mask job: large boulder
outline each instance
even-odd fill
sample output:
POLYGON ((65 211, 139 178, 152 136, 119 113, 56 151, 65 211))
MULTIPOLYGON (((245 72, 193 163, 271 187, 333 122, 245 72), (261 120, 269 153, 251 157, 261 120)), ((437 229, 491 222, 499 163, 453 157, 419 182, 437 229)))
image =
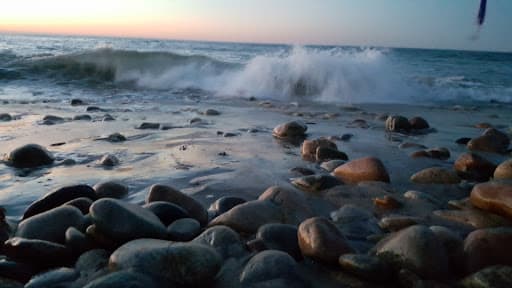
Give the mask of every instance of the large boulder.
POLYGON ((126 242, 134 239, 143 238, 150 238, 165 239, 167 235, 166 227, 161 222, 158 217, 151 212, 137 205, 110 198, 103 198, 93 203, 90 209, 90 213, 93 222, 99 231, 111 239, 121 242, 126 242))
POLYGON ((162 185, 153 185, 150 190, 146 199, 146 203, 158 201, 164 201, 172 203, 177 205, 185 209, 191 217, 199 221, 201 226, 205 226, 208 222, 208 213, 206 209, 197 201, 191 197, 171 187, 162 185))
POLYGON ((367 158, 362 158, 351 161, 338 167, 334 171, 334 175, 345 183, 353 184, 365 181, 373 181, 390 182, 389 175, 383 163, 379 159, 372 157, 365 157, 367 158))
POLYGON ((130 270, 142 273, 157 278, 163 279, 176 286, 197 287, 208 285, 212 282, 219 271, 222 263, 222 258, 213 248, 203 245, 188 243, 179 243, 173 244, 172 242, 152 239, 139 239, 127 243, 119 248, 110 255, 109 266, 112 271, 130 270))
POLYGON ((7 155, 5 160, 7 165, 12 166, 16 168, 35 168, 41 166, 49 165, 53 163, 54 159, 51 153, 47 151, 44 147, 36 144, 27 144, 12 151, 7 155))

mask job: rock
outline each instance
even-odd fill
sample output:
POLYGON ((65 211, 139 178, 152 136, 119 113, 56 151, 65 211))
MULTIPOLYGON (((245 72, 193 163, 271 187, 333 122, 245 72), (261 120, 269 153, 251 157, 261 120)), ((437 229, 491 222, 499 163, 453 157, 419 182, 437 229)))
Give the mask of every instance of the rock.
POLYGON ((52 115, 45 115, 42 120, 45 122, 51 122, 56 123, 63 122, 66 120, 63 118, 58 116, 52 115))
POLYGON ((63 268, 65 267, 45 272, 34 277, 25 285, 25 288, 54 288, 70 286, 74 280, 75 280, 79 277, 79 273, 75 270, 70 268, 63 268))
POLYGON ((313 175, 296 178, 291 179, 291 183, 298 188, 310 192, 319 192, 333 187, 338 185, 342 185, 343 183, 339 181, 336 177, 330 175, 320 174, 318 175, 313 175))
POLYGON ((365 181, 380 181, 389 183, 390 179, 387 171, 383 164, 379 159, 372 157, 367 157, 354 160, 340 166, 334 170, 334 175, 345 183, 353 184, 365 181))
POLYGON ((421 144, 410 142, 403 142, 405 143, 401 143, 398 147, 400 149, 406 149, 413 148, 422 149, 426 149, 427 147, 421 144))
POLYGON ((212 212, 215 217, 228 211, 234 207, 240 204, 242 204, 246 202, 246 200, 242 198, 229 196, 225 196, 218 199, 213 203, 209 207, 208 211, 212 212))
POLYGON ((472 153, 464 153, 458 158, 454 164, 454 168, 459 176, 464 179, 477 181, 481 182, 489 180, 492 176, 496 167, 493 163, 476 154, 472 153))
POLYGON ((259 253, 252 257, 245 266, 240 276, 240 281, 243 286, 247 286, 250 284, 281 278, 294 279, 299 278, 296 261, 289 255, 281 251, 273 250, 268 250, 259 253))
POLYGON ((137 205, 120 201, 120 200, 108 198, 104 198, 94 202, 90 209, 90 214, 92 217, 93 222, 101 233, 110 238, 122 242, 126 242, 134 239, 143 238, 150 238, 165 239, 168 235, 165 227, 153 213, 137 205))
POLYGON ((307 257, 310 257, 321 262, 333 264, 338 262, 338 259, 341 255, 353 252, 352 248, 346 243, 346 239, 337 227, 332 222, 325 218, 315 217, 306 220, 299 225, 298 230, 298 241, 302 254, 307 257))
POLYGON ((9 279, 1 277, 0 278, 0 287, 5 288, 24 288, 24 286, 22 283, 9 279))
POLYGON ((435 167, 431 167, 433 168, 428 168, 420 171, 411 176, 410 180, 415 183, 422 184, 456 184, 460 182, 460 179, 455 172, 443 168, 435 167))
POLYGON ((138 129, 145 130, 150 129, 154 130, 155 129, 159 129, 160 127, 160 123, 144 122, 135 128, 138 129))
POLYGON ((463 145, 467 145, 468 142, 471 141, 471 138, 465 137, 461 137, 463 138, 458 138, 455 142, 458 144, 463 145))
POLYGON ((373 201, 374 205, 379 208, 391 210, 392 209, 397 209, 401 207, 402 203, 392 196, 388 195, 384 195, 386 196, 374 198, 373 201))
POLYGON ((143 207, 149 210, 155 214, 165 226, 168 226, 175 221, 179 219, 185 218, 189 218, 188 212, 181 207, 172 203, 161 201, 155 201, 157 202, 152 202, 145 205, 143 207))
POLYGON ((58 267, 62 265, 69 265, 71 258, 70 250, 63 245, 48 241, 33 239, 26 239, 18 237, 14 237, 6 241, 4 246, 3 253, 10 258, 16 261, 28 263, 42 267, 58 267))
POLYGON ((85 197, 94 200, 98 199, 94 190, 94 189, 87 185, 75 185, 71 186, 66 186, 45 195, 40 199, 32 203, 27 209, 24 213, 23 219, 26 219, 30 217, 57 207, 67 202, 78 198, 85 197))
POLYGON ((384 217, 379 221, 379 225, 382 229, 390 231, 399 231, 407 227, 409 227, 420 223, 421 219, 417 217, 409 216, 405 216, 395 215, 393 216, 388 216, 384 217))
POLYGON ((315 171, 311 169, 303 167, 295 167, 291 169, 290 168, 290 172, 294 174, 299 176, 303 176, 314 175, 315 173, 315 171))
POLYGON ((86 105, 86 104, 83 100, 75 98, 76 99, 71 99, 70 104, 72 105, 70 106, 75 106, 86 105))
POLYGON ((88 106, 86 109, 87 112, 99 112, 104 110, 99 107, 95 106, 88 106))
POLYGON ((16 168, 34 168, 38 167, 52 164, 54 161, 54 159, 50 152, 41 146, 36 144, 27 144, 12 151, 7 155, 5 160, 7 165, 12 166, 16 168))
POLYGON ((332 160, 324 162, 320 165, 320 167, 328 172, 332 172, 338 167, 346 163, 346 161, 342 160, 332 160))
POLYGON ((126 141, 128 139, 125 136, 119 133, 114 133, 107 136, 106 140, 113 143, 122 142, 126 141))
MULTIPOLYGON (((5 278, 11 279, 17 281, 24 283, 28 282, 30 278, 34 276, 37 272, 36 267, 30 264, 23 263, 19 262, 15 262, 7 259, 2 259, 0 262, 0 279, 5 278)), ((0 284, 5 284, 1 281, 0 281, 0 284)))
POLYGON ((102 119, 103 122, 114 121, 115 121, 115 119, 112 115, 108 114, 105 114, 102 119))
POLYGON ((207 116, 217 116, 221 114, 220 112, 214 109, 210 109, 212 108, 205 110, 203 114, 207 116))
POLYGON ((73 118, 74 121, 91 121, 92 119, 92 117, 90 115, 86 114, 81 114, 79 115, 75 115, 73 118))
POLYGON ((366 240, 369 236, 382 234, 382 230, 379 226, 378 221, 371 212, 351 204, 347 204, 332 213, 331 211, 330 217, 346 238, 353 240, 366 240))
POLYGON ((512 267, 508 266, 502 266, 498 265, 494 266, 488 267, 466 277, 460 281, 460 286, 464 288, 505 288, 512 287, 512 267))
POLYGON ((376 254, 379 257, 393 262, 400 267, 408 269, 426 279, 442 279, 450 275, 450 269, 447 255, 444 248, 435 235, 428 227, 420 225, 415 225, 402 230, 391 236, 379 242, 375 248, 376 254))
POLYGON ((237 257, 245 253, 245 249, 244 245, 241 241, 240 236, 235 231, 228 227, 219 225, 207 229, 193 240, 192 241, 193 243, 205 245, 209 246, 215 249, 224 259, 232 257, 237 257))
POLYGON ((256 232, 260 226, 269 223, 282 223, 282 213, 280 207, 268 200, 253 200, 236 206, 228 211, 213 219, 209 224, 209 226, 224 225, 229 227, 237 231, 251 234, 256 232))
POLYGON ((496 129, 492 128, 488 128, 490 129, 486 129, 483 133, 482 136, 491 136, 495 138, 499 143, 503 145, 503 147, 508 148, 508 147, 510 144, 510 140, 509 136, 505 133, 496 129))
POLYGON ((337 150, 337 145, 333 142, 325 138, 317 138, 319 139, 311 140, 304 140, 301 147, 301 154, 304 159, 311 161, 317 161, 316 155, 317 153, 318 148, 322 147, 323 148, 330 148, 334 150, 337 150))
POLYGON ((175 221, 169 225, 167 229, 170 241, 178 241, 183 242, 190 241, 200 233, 201 227, 198 221, 192 218, 183 218, 175 221))
POLYGON ((345 271, 355 276, 363 279, 367 279, 372 282, 380 282, 378 283, 389 281, 393 273, 392 269, 381 260, 377 257, 369 255, 359 254, 344 254, 339 257, 339 263, 343 271, 345 271))
POLYGON ((87 250, 92 249, 93 245, 92 241, 83 233, 77 229, 73 227, 70 227, 66 230, 65 235, 65 241, 66 247, 70 248, 73 252, 75 254, 80 254, 87 250))
POLYGON ((110 256, 109 265, 110 269, 115 271, 131 269, 131 270, 155 277, 164 279, 169 282, 168 286, 202 287, 211 284, 220 269, 222 262, 222 258, 214 249, 204 245, 185 243, 174 243, 166 241, 149 239, 139 239, 127 243, 119 248, 110 256))
POLYGON ((428 123, 424 118, 420 117, 414 117, 409 119, 409 122, 411 129, 417 130, 426 129, 430 128, 430 127, 428 123))
POLYGON ((131 271, 117 271, 119 272, 114 272, 99 278, 87 284, 84 288, 114 288, 118 287, 135 288, 155 288, 162 287, 157 284, 155 280, 143 274, 131 271))
POLYGON ((108 181, 104 182, 100 182, 93 186, 95 192, 98 199, 103 198, 114 198, 119 199, 123 198, 128 194, 129 188, 125 185, 119 182, 113 181, 108 181))
POLYGON ((512 181, 512 159, 510 159, 503 162, 497 166, 494 172, 494 180, 511 179, 512 181))
POLYGON ((278 186, 272 186, 265 190, 258 198, 258 200, 268 200, 279 207, 282 215, 280 223, 297 225, 306 219, 311 217, 314 215, 305 196, 301 191, 294 189, 286 188, 278 186))
POLYGON ((329 147, 318 147, 316 150, 316 161, 321 162, 331 160, 348 160, 348 157, 346 153, 337 150, 329 147))
POLYGON ((441 226, 432 226, 428 228, 436 235, 436 236, 439 241, 443 246, 450 262, 449 265, 452 271, 458 275, 462 275, 464 272, 464 267, 465 257, 463 247, 463 239, 451 229, 441 226))
POLYGON ((90 250, 80 255, 75 264, 75 268, 80 274, 80 278, 76 280, 73 287, 83 287, 88 284, 101 277, 106 275, 110 272, 108 268, 108 262, 111 252, 101 249, 93 249, 95 250, 90 250))
POLYGON ((13 119, 11 115, 7 113, 1 113, 0 116, 0 121, 7 122, 7 121, 11 121, 13 119))
POLYGON ((442 205, 443 203, 442 201, 427 193, 416 191, 411 190, 406 192, 405 192, 403 196, 407 199, 413 200, 417 200, 429 202, 436 205, 442 205))
MULTIPOLYGON (((262 250, 278 250, 287 253, 291 256, 297 260, 301 260, 302 256, 300 248, 298 245, 298 231, 296 226, 287 224, 266 224, 260 227, 257 232, 254 240, 248 243, 248 246, 252 248, 250 244, 251 242, 256 241, 261 244, 256 244, 257 246, 261 246, 262 250)), ((255 249, 258 251, 261 249, 255 249)))
POLYGON ((484 132, 482 136, 473 139, 468 142, 467 146, 469 150, 473 150, 489 152, 496 153, 506 153, 508 149, 509 143, 510 145, 510 140, 506 134, 500 131, 493 128, 489 128, 484 132))
POLYGON ((77 198, 69 201, 63 204, 63 205, 67 205, 72 206, 78 209, 82 212, 83 215, 85 215, 89 213, 89 209, 93 202, 90 198, 84 197, 80 197, 82 198, 77 198))
POLYGON ((198 220, 201 226, 205 226, 208 222, 208 214, 205 208, 198 202, 194 199, 187 195, 171 187, 162 185, 153 185, 150 190, 146 199, 146 203, 158 201, 164 201, 172 203, 177 205, 183 208, 188 212, 189 216, 198 220))
POLYGON ((307 126, 304 124, 300 122, 296 121, 291 121, 277 126, 273 129, 273 133, 274 137, 281 138, 300 138, 305 137, 305 133, 307 130, 307 126))
POLYGON ((396 116, 390 116, 386 119, 386 123, 385 124, 386 131, 395 132, 409 132, 411 128, 411 125, 406 117, 400 116, 394 115, 396 116))
POLYGON ((512 240, 512 228, 498 227, 500 228, 492 228, 475 230, 468 235, 464 241, 464 251, 466 258, 467 272, 475 272, 483 268, 494 265, 505 265, 512 266, 512 251, 509 247, 512 240))
POLYGON ((446 160, 450 158, 450 153, 448 149, 441 147, 440 148, 436 148, 425 150, 423 150, 417 151, 411 154, 412 159, 413 158, 418 158, 422 157, 436 159, 442 160, 446 160))
POLYGON ((81 211, 75 207, 69 206, 61 206, 36 215, 24 220, 19 224, 16 232, 16 236, 28 239, 36 239, 59 243, 63 244, 65 241, 65 233, 68 228, 71 227, 82 229, 84 219, 81 211))
POLYGON ((512 182, 507 181, 505 182, 488 182, 476 185, 472 190, 470 196, 471 204, 481 209, 507 217, 512 220, 512 182))
POLYGON ((116 156, 109 154, 107 154, 103 156, 102 157, 99 161, 99 164, 106 167, 111 167, 115 166, 119 164, 119 160, 116 156))

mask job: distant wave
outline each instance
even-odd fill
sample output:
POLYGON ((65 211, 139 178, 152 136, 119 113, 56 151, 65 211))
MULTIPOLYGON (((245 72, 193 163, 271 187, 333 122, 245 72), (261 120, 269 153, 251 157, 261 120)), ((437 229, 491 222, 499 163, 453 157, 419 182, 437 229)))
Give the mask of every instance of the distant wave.
POLYGON ((512 102, 512 92, 510 87, 488 87, 476 79, 468 79, 462 75, 445 76, 423 76, 411 75, 393 61, 392 50, 380 49, 341 48, 324 49, 307 47, 293 47, 293 48, 256 56, 243 63, 233 63, 221 61, 204 55, 187 55, 168 52, 146 52, 103 48, 56 56, 46 54, 29 57, 18 57, 11 51, 0 51, 0 60, 5 64, 0 67, 0 79, 13 80, 28 78, 33 79, 51 79, 58 83, 65 82, 82 83, 86 85, 111 85, 125 88, 167 90, 190 88, 198 89, 219 97, 253 97, 284 100, 302 99, 327 102, 405 102, 467 99, 482 100, 499 99, 506 102, 512 102))

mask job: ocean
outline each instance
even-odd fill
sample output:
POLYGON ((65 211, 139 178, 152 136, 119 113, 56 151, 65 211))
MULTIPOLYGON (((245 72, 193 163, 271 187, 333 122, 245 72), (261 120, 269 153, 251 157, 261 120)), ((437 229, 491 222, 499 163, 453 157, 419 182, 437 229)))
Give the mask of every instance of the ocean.
POLYGON ((481 101, 512 102, 512 53, 476 52, 465 51, 341 46, 300 46, 137 39, 63 36, 0 35, 0 99, 59 99, 73 97, 112 97, 130 95, 135 98, 181 97, 190 94, 230 99, 255 97, 259 99, 270 99, 282 101, 308 101, 332 103, 418 103, 457 102, 468 103, 481 101))

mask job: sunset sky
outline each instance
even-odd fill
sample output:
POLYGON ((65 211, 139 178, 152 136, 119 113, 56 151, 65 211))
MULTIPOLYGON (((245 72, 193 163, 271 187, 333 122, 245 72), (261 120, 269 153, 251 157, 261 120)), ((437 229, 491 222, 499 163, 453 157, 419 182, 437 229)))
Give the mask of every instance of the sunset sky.
POLYGON ((194 0, 3 0, 0 9, 0 32, 91 35, 223 41, 310 44, 331 44, 464 49, 512 51, 512 0, 489 0, 487 20, 477 40, 472 39, 476 32, 475 20, 480 0, 194 0))

